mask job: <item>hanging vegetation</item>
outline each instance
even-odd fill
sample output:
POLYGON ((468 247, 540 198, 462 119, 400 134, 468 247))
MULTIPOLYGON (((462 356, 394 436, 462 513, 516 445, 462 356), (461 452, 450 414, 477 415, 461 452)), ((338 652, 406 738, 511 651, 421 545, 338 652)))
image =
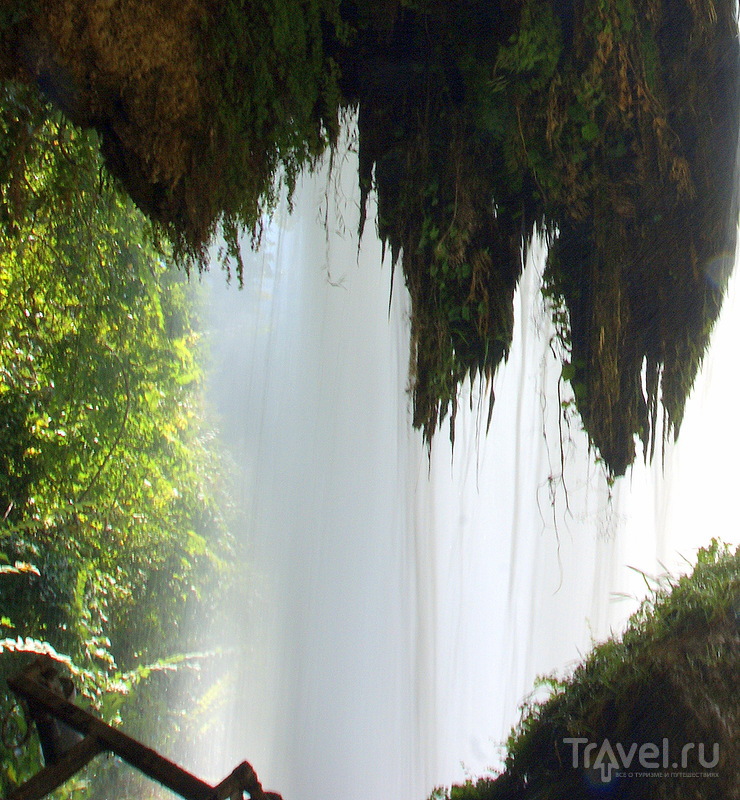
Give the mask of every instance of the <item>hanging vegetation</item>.
POLYGON ((623 474, 634 458, 637 438, 651 457, 658 437, 677 433, 688 394, 707 346, 734 258, 737 218, 735 187, 740 71, 735 5, 729 0, 472 0, 384 0, 179 1, 17 0, 6 4, 0 22, 0 75, 36 84, 79 125, 97 128, 106 162, 138 205, 168 233, 180 258, 206 264, 207 247, 220 223, 230 257, 240 270, 239 231, 251 232, 255 240, 283 181, 291 191, 299 172, 335 143, 342 110, 357 111, 362 206, 372 190, 378 195, 378 231, 404 274, 412 300, 411 385, 414 424, 430 439, 448 414, 453 435, 459 385, 467 375, 488 385, 512 343, 514 293, 531 237, 543 234, 550 246, 544 284, 562 344, 563 369, 588 436, 613 476, 623 474))
POLYGON ((733 553, 715 543, 701 552, 694 572, 657 591, 633 616, 623 638, 600 643, 567 681, 551 681, 552 696, 545 702, 525 706, 521 722, 508 741, 505 769, 496 777, 486 777, 434 793, 433 800, 510 800, 608 797, 623 800, 658 798, 662 800, 736 798, 740 745, 737 736, 740 720, 736 683, 740 672, 740 548, 733 553))
POLYGON ((544 281, 564 349, 563 377, 569 381, 586 431, 613 475, 623 474, 635 456, 636 436, 651 455, 662 403, 664 436, 678 430, 686 400, 709 339, 734 257, 737 217, 735 190, 740 65, 734 4, 649 0, 586 0, 582 3, 525 0, 515 3, 435 3, 397 4, 393 25, 383 27, 370 11, 358 17, 359 67, 347 92, 359 105, 360 180, 364 195, 372 188, 378 192, 378 231, 402 265, 412 300, 412 382, 415 422, 429 438, 449 410, 454 421, 458 385, 467 374, 488 380, 510 348, 513 326, 513 293, 522 269, 524 251, 534 234, 543 234, 551 244, 544 281))

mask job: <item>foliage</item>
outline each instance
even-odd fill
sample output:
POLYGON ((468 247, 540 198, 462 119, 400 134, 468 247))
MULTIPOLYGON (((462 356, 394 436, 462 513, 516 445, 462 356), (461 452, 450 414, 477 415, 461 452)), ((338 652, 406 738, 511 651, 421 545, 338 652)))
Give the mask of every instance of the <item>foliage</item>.
POLYGON ((369 25, 358 38, 359 60, 368 66, 346 90, 359 106, 359 164, 363 206, 371 188, 378 193, 378 232, 390 248, 394 265, 400 258, 411 297, 411 378, 415 425, 422 428, 428 441, 450 409, 453 421, 450 430, 453 436, 458 386, 467 375, 489 382, 498 363, 508 355, 513 329, 513 296, 521 270, 521 230, 534 209, 530 200, 513 196, 503 145, 505 127, 512 122, 509 105, 477 101, 488 89, 487 67, 495 63, 499 46, 513 27, 503 7, 473 2, 453 10, 448 4, 429 4, 419 11, 399 10, 395 24, 387 31, 369 25))
POLYGON ((504 772, 435 793, 434 797, 461 800, 495 800, 499 798, 585 798, 600 794, 622 798, 734 797, 739 752, 736 734, 740 720, 735 687, 740 668, 740 547, 734 552, 713 540, 710 547, 700 551, 693 574, 661 584, 636 612, 621 640, 611 639, 597 646, 567 681, 552 680, 553 694, 547 701, 524 706, 521 721, 509 739, 504 772), (714 743, 719 743, 719 760, 712 770, 712 778, 702 774, 694 752, 689 763, 678 766, 686 773, 680 777, 667 770, 650 775, 642 770, 602 785, 584 763, 574 765, 570 746, 563 739, 581 737, 601 746, 605 739, 628 750, 632 745, 669 741, 674 756, 687 743, 705 743, 708 759, 714 743))
POLYGON ((313 165, 328 145, 335 143, 338 133, 339 97, 335 64, 324 50, 322 25, 341 27, 335 0, 287 0, 281 3, 230 0, 204 18, 202 91, 207 103, 203 115, 216 130, 208 153, 211 163, 204 164, 201 176, 189 176, 199 197, 204 195, 203 182, 213 186, 211 217, 215 220, 221 219, 229 251, 242 269, 237 246, 241 228, 251 229, 258 240, 264 214, 271 211, 282 183, 291 195, 302 168, 313 165))
POLYGON ((595 5, 584 18, 584 32, 574 45, 574 79, 559 86, 540 105, 540 130, 558 176, 568 176, 546 194, 549 215, 556 219, 558 234, 549 259, 546 281, 568 308, 569 326, 564 332, 569 345, 577 407, 592 440, 615 474, 622 474, 634 458, 634 437, 641 438, 645 455, 652 454, 659 426, 656 420, 662 403, 664 438, 678 432, 686 400, 704 354, 734 260, 738 211, 734 184, 738 135, 736 111, 740 70, 734 9, 724 4, 713 11, 701 5, 622 3, 595 5))
MULTIPOLYGON (((218 470, 202 426, 197 339, 192 313, 193 291, 182 274, 166 267, 167 252, 158 244, 150 225, 104 173, 95 134, 80 131, 38 100, 38 95, 21 85, 5 85, 0 104, 0 146, 5 152, 0 188, 0 405, 7 415, 0 443, 2 520, 0 542, 0 673, 17 672, 23 654, 47 647, 66 656, 88 698, 108 719, 118 716, 121 701, 145 675, 177 666, 171 655, 198 647, 181 628, 194 609, 207 616, 218 602, 217 583, 228 579, 226 539, 216 546, 216 535, 222 533, 214 493, 218 470)), ((127 725, 134 733, 159 713, 172 717, 174 710, 143 688, 126 707, 127 725)), ((6 749, 2 785, 22 778, 6 749)))

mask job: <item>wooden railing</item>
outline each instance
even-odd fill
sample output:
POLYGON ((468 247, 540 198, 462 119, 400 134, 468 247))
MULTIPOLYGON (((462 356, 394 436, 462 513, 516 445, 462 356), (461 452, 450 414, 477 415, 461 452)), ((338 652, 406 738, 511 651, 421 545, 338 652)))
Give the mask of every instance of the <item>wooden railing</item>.
POLYGON ((245 793, 253 800, 283 800, 278 794, 264 791, 252 767, 245 761, 238 766, 219 784, 211 786, 176 764, 117 729, 112 727, 68 700, 52 689, 47 681, 39 678, 57 666, 49 657, 42 657, 43 663, 38 660, 8 681, 10 689, 26 702, 35 721, 51 717, 79 734, 82 738, 39 771, 36 775, 10 793, 5 800, 39 800, 60 786, 101 752, 111 752, 146 775, 187 800, 243 800, 245 793))

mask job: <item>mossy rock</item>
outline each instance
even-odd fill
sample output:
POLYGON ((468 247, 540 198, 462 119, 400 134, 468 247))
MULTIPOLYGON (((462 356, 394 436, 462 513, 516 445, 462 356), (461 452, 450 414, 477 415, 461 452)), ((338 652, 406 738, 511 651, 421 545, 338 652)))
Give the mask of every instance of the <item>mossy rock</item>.
POLYGON ((455 4, 438 0, 257 0, 114 0, 10 0, 0 11, 0 77, 35 85, 77 124, 97 129, 107 165, 139 206, 168 234, 181 261, 207 265, 210 245, 220 230, 226 242, 226 258, 242 268, 238 238, 247 231, 255 243, 283 185, 291 191, 299 174, 335 145, 342 114, 357 113, 362 230, 368 192, 378 194, 378 233, 403 272, 411 298, 411 391, 414 423, 429 442, 446 417, 453 435, 460 385, 468 378, 486 385, 493 406, 493 374, 509 353, 514 327, 513 298, 530 242, 539 234, 551 245, 542 284, 557 328, 564 371, 591 444, 612 476, 624 474, 636 457, 636 442, 650 458, 658 442, 678 433, 685 404, 710 339, 734 260, 738 214, 736 182, 740 96, 740 48, 732 0, 472 0, 455 4))
POLYGON ((292 187, 301 169, 314 161, 337 135, 338 98, 333 63, 323 52, 323 27, 337 21, 335 0, 285 0, 281 3, 203 0, 115 0, 37 0, 33 3, 11 2, 0 19, 0 71, 5 77, 34 83, 79 126, 98 130, 106 164, 140 208, 168 233, 180 258, 206 265, 208 248, 220 225, 232 255, 241 266, 237 242, 240 231, 247 230, 258 239, 264 214, 269 213, 281 180, 292 187))
POLYGON ((599 644, 567 681, 552 681, 553 695, 546 702, 525 707, 521 722, 510 738, 504 770, 500 774, 435 792, 434 798, 456 800, 554 800, 565 797, 577 800, 599 797, 650 800, 654 799, 736 800, 740 795, 737 778, 740 768, 740 704, 737 693, 740 676, 740 547, 734 553, 715 544, 701 552, 694 572, 657 591, 633 617, 622 638, 599 644))

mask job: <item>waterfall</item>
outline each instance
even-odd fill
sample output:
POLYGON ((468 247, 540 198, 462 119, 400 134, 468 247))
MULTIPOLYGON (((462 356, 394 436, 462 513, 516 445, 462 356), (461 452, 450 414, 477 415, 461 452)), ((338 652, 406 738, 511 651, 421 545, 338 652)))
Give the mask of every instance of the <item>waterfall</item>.
MULTIPOLYGON (((369 228, 358 250, 356 160, 349 149, 339 170, 302 179, 290 215, 284 203, 266 229, 261 251, 247 256, 243 291, 219 274, 211 275, 206 319, 211 357, 209 395, 235 475, 236 527, 245 552, 243 599, 226 604, 218 643, 229 649, 235 685, 209 744, 187 758, 198 773, 218 781, 246 757, 267 786, 290 800, 366 800, 373 797, 423 800, 433 788, 500 764, 502 744, 538 674, 567 670, 597 640, 620 628, 645 591, 644 578, 629 565, 652 575, 681 567, 712 534, 737 535, 725 529, 731 474, 723 468, 710 420, 702 410, 711 402, 708 382, 724 380, 724 370, 706 370, 688 409, 681 443, 666 453, 666 467, 639 465, 610 491, 575 419, 562 431, 556 390, 560 367, 548 346, 552 334, 537 287, 544 253, 534 246, 516 299, 517 323, 511 357, 495 379, 496 403, 489 433, 475 386, 471 406, 460 409, 454 455, 444 428, 428 453, 408 421, 408 301, 398 268, 389 309, 391 266, 369 228)), ((732 363, 740 336, 722 338, 732 363)), ((739 327, 725 315, 719 327, 739 327)), ((721 388, 733 400, 738 386, 721 388)))

